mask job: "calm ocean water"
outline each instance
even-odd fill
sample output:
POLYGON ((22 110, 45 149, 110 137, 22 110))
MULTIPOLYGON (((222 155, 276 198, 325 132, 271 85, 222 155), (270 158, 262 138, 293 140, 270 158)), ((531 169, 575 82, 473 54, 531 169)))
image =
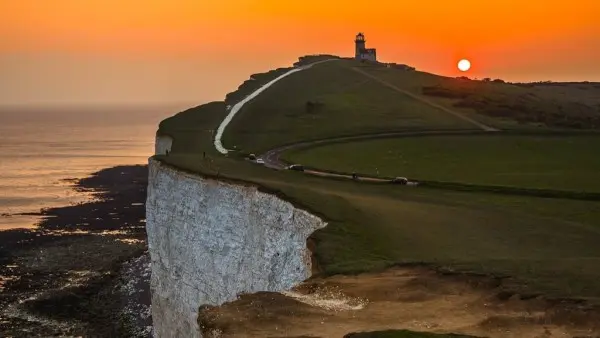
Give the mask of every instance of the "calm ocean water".
POLYGON ((154 151, 154 136, 160 120, 186 108, 185 106, 133 108, 100 108, 30 109, 0 109, 0 215, 0 230, 21 227, 34 227, 38 220, 30 216, 19 216, 14 214, 26 212, 38 212, 41 208, 67 205, 82 201, 88 198, 85 194, 73 192, 69 183, 62 181, 68 178, 81 178, 101 169, 118 165, 145 164, 154 151))

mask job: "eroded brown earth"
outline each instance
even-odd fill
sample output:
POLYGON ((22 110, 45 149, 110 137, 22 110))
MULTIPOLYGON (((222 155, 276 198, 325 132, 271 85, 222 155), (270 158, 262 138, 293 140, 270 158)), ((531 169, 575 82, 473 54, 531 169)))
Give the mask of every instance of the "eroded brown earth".
POLYGON ((205 307, 201 309, 199 319, 205 337, 341 337, 352 332, 403 329, 441 333, 456 333, 489 337, 600 337, 600 315, 575 304, 567 305, 548 301, 540 297, 522 301, 517 294, 504 300, 499 297, 499 283, 492 278, 476 277, 443 276, 426 268, 406 268, 394 268, 381 273, 367 273, 354 276, 334 276, 326 278, 315 278, 304 283, 291 292, 281 294, 266 292, 241 296, 238 300, 219 307, 205 307))

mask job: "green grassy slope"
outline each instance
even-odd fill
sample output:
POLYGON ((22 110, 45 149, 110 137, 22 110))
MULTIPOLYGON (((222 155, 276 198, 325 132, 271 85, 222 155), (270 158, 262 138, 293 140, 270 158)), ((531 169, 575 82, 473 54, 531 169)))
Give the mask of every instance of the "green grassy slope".
MULTIPOLYGON (((315 177, 287 171, 274 171, 236 158, 235 154, 225 157, 217 155, 212 144, 212 133, 226 114, 224 102, 216 102, 183 112, 161 123, 158 134, 174 137, 173 151, 167 156, 155 156, 158 160, 180 169, 207 176, 253 183, 321 216, 330 223, 327 227, 314 233, 315 254, 323 274, 351 273, 382 268, 398 263, 422 262, 451 269, 515 276, 504 286, 517 292, 540 292, 559 297, 581 297, 600 302, 600 222, 600 206, 599 202, 489 194, 485 192, 461 192, 407 187, 385 184, 369 184, 315 177), (209 156, 205 159, 200 155, 205 149, 209 156)), ((267 108, 267 114, 262 110, 248 110, 233 121, 246 121, 226 133, 226 137, 248 143, 250 149, 269 148, 283 142, 340 132, 333 123, 320 127, 305 117, 278 116, 283 110, 268 111, 268 102, 252 106, 267 108), (280 121, 271 126, 267 117, 280 121), (245 128, 244 123, 254 123, 252 129, 245 128)), ((344 133, 362 131, 361 124, 350 120, 364 118, 360 110, 330 116, 348 116, 337 124, 344 133)), ((336 83, 336 76, 351 79, 361 74, 347 72, 330 62, 328 73, 318 81, 336 83)), ((426 124, 455 128, 453 117, 429 112, 423 116, 434 116, 426 124)), ((385 127, 381 119, 365 126, 374 130, 385 127)), ((368 99, 358 103, 362 110, 375 104, 368 99)), ((333 90, 326 102, 334 102, 339 95, 346 96, 333 90)), ((407 126, 407 121, 399 116, 396 127, 407 126)), ((366 95, 382 95, 380 90, 373 92, 366 90, 366 95)), ((275 94, 285 95, 274 87, 275 94)), ((347 84, 357 84, 348 79, 347 84)))
POLYGON ((363 68, 371 74, 402 88, 468 115, 476 115, 479 120, 498 128, 531 128, 535 126, 542 126, 555 128, 600 129, 600 83, 513 84, 490 81, 486 82, 444 77, 428 73, 415 71, 405 71, 393 68, 373 66, 363 68))
POLYGON ((216 150, 212 142, 213 136, 219 124, 225 117, 227 113, 224 102, 211 102, 211 103, 188 109, 162 121, 156 135, 170 136, 173 140, 171 152, 175 154, 184 154, 189 156, 196 157, 204 152, 216 154, 216 150))
POLYGON ((317 65, 307 70, 293 74, 279 82, 248 103, 238 114, 225 132, 224 144, 237 147, 248 152, 257 152, 264 151, 274 146, 306 140, 336 136, 404 130, 451 129, 477 129, 476 127, 438 109, 414 100, 350 69, 361 64, 351 60, 341 60, 317 65))
POLYGON ((219 177, 252 182, 279 194, 329 221, 329 226, 312 234, 316 244, 315 254, 324 274, 351 273, 383 268, 396 263, 423 262, 461 270, 515 276, 520 282, 512 286, 518 292, 542 292, 561 297, 587 297, 600 300, 600 285, 596 282, 600 277, 600 249, 597 244, 600 240, 600 203, 596 202, 514 196, 505 196, 482 193, 465 193, 395 186, 384 184, 362 184, 308 176, 293 172, 269 170, 263 167, 229 158, 214 158, 211 164, 186 156, 170 155, 157 157, 181 169, 213 175, 219 170, 219 177))
POLYGON ((409 137, 342 143, 305 149, 296 150, 286 155, 287 160, 294 163, 301 163, 309 166, 345 172, 354 172, 392 177, 397 176, 404 176, 419 180, 430 180, 476 184, 577 191, 600 192, 600 158, 597 154, 600 147, 600 135, 561 136, 555 135, 536 136, 532 135, 495 135, 409 137))

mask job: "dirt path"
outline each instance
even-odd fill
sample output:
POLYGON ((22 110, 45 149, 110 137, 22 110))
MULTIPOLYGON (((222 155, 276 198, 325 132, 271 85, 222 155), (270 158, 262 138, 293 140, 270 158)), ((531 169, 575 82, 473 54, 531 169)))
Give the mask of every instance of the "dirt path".
POLYGON ((466 116, 462 114, 447 108, 433 102, 427 99, 414 94, 410 92, 400 88, 365 71, 359 68, 352 67, 353 70, 382 84, 414 99, 453 115, 463 120, 475 125, 483 130, 492 132, 494 131, 498 131, 498 129, 488 126, 466 116))
POLYGON ((443 276, 423 268, 394 268, 381 273, 370 273, 353 276, 336 276, 309 280, 292 291, 281 294, 266 292, 241 296, 237 301, 217 307, 206 307, 200 313, 200 323, 206 337, 340 337, 353 332, 399 329, 443 333, 455 333, 491 337, 600 337, 600 318, 597 313, 583 315, 575 309, 560 308, 542 299, 521 300, 514 296, 506 300, 500 300, 497 294, 498 281, 491 278, 478 277, 474 278, 443 276))
POLYGON ((218 127, 214 141, 214 145, 217 151, 222 154, 227 154, 228 150, 222 145, 222 138, 225 130, 236 114, 240 111, 243 106, 261 93, 280 80, 294 73, 308 69, 318 64, 333 61, 340 59, 327 59, 302 66, 293 68, 285 73, 263 85, 240 101, 233 106, 230 111, 218 127))

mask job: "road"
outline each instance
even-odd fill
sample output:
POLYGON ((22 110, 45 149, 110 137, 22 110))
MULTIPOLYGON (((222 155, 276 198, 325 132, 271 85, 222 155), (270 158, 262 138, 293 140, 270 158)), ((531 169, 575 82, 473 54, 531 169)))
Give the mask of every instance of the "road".
MULTIPOLYGON (((398 137, 436 135, 451 135, 483 134, 483 131, 471 130, 438 130, 436 131, 410 131, 390 132, 340 137, 301 142, 272 149, 257 157, 264 161, 264 166, 274 169, 281 170, 287 168, 287 163, 280 159, 281 154, 290 150, 334 143, 355 141, 376 139, 398 137)), ((311 169, 306 169, 304 173, 326 177, 339 178, 352 178, 351 174, 345 174, 333 173, 311 169)), ((390 180, 377 178, 359 177, 359 181, 380 182, 387 182, 390 180)))
MULTIPOLYGON (((446 131, 429 131, 407 132, 393 132, 364 135, 342 137, 311 141, 297 143, 276 148, 268 151, 260 157, 264 160, 264 165, 270 168, 277 169, 286 169, 286 163, 280 160, 280 155, 284 152, 295 149, 323 144, 363 140, 381 138, 408 136, 429 135, 455 133, 461 134, 472 134, 477 132, 470 130, 468 131, 458 131, 454 132, 446 131)), ((367 72, 357 67, 352 67, 353 70, 390 88, 400 93, 426 104, 436 108, 472 124, 480 129, 484 132, 498 132, 498 129, 488 126, 460 113, 454 111, 429 100, 398 87, 367 72)), ((305 170, 305 173, 322 176, 351 178, 351 175, 338 174, 314 170, 305 170)), ((371 178, 361 178, 361 180, 378 181, 387 181, 387 180, 371 178)))
MULTIPOLYGON (((280 155, 284 152, 295 149, 323 144, 392 137, 445 134, 451 133, 454 134, 472 134, 477 132, 473 130, 464 131, 432 131, 392 132, 331 138, 327 139, 302 142, 275 148, 258 157, 263 160, 266 167, 279 170, 286 168, 286 163, 280 160, 280 155)), ((340 59, 328 59, 302 66, 294 68, 269 82, 261 87, 233 106, 228 114, 218 127, 214 142, 215 148, 222 154, 227 154, 228 150, 222 145, 222 138, 225 130, 233 118, 241 109, 245 104, 257 96, 272 85, 284 78, 294 73, 311 68, 314 65, 340 59)), ((353 70, 390 88, 402 94, 451 114, 476 126, 486 132, 494 132, 499 130, 476 121, 464 115, 437 104, 431 101, 400 88, 361 69, 353 67, 353 70)), ((340 174, 314 170, 305 170, 304 173, 322 176, 341 178, 352 178, 352 174, 340 174)), ((390 181, 385 179, 363 177, 358 179, 362 181, 383 182, 390 181)))

